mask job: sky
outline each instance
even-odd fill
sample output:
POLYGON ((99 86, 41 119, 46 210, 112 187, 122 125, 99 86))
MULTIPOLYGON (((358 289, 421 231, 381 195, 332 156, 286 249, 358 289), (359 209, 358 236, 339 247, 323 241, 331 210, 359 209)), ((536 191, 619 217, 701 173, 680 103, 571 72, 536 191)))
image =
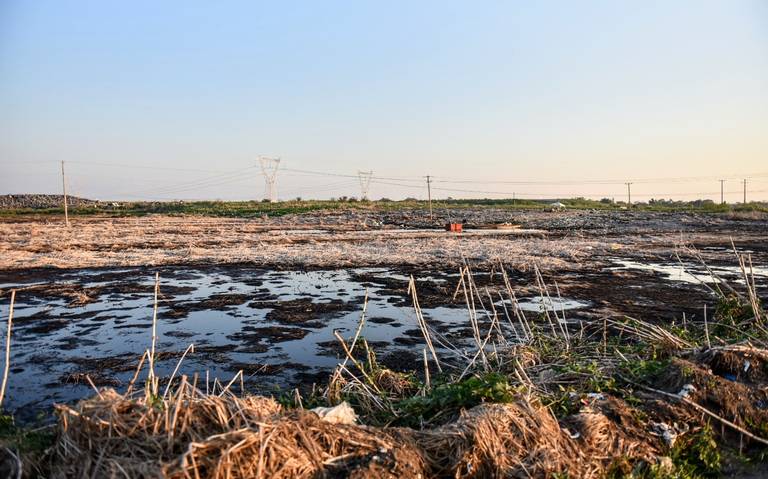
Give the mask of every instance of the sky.
POLYGON ((425 175, 431 175, 433 197, 544 198, 584 197, 625 199, 629 181, 633 200, 719 198, 723 178, 726 202, 742 201, 742 178, 747 178, 748 200, 768 200, 768 2, 762 0, 574 1, 322 1, 116 1, 0 0, 0 193, 60 193, 63 160, 70 194, 107 200, 166 199, 255 199, 266 194, 258 156, 280 157, 276 191, 279 199, 362 196, 358 171, 373 171, 369 198, 427 197, 425 175))

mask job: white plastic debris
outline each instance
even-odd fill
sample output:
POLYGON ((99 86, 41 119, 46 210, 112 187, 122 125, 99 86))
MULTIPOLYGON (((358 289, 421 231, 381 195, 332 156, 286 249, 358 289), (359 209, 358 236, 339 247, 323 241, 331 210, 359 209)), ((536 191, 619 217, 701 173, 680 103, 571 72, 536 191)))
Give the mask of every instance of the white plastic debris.
POLYGON ((353 408, 345 401, 334 407, 318 407, 310 410, 319 416, 324 421, 335 424, 346 424, 350 425, 356 423, 357 416, 353 408))
POLYGON ((749 360, 745 360, 744 363, 744 372, 747 372, 749 369, 751 365, 751 362, 749 360))
POLYGON ((674 428, 669 425, 665 423, 653 423, 652 426, 653 430, 652 433, 662 438, 668 447, 672 447, 673 446, 678 435, 674 428))
POLYGON ((586 395, 589 399, 601 401, 605 399, 605 396, 601 393, 589 393, 586 395))
POLYGON ((695 392, 696 388, 691 384, 685 384, 677 394, 680 398, 685 398, 691 394, 689 393, 695 392))
POLYGON ((572 432, 571 430, 567 428, 563 428, 564 431, 568 434, 571 439, 579 439, 581 436, 581 434, 577 431, 572 432))

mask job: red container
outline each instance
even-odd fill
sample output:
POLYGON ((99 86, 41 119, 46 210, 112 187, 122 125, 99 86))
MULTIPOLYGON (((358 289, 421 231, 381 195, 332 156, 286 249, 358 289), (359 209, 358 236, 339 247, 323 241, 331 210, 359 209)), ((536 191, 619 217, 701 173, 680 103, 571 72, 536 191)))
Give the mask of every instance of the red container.
POLYGON ((463 230, 463 225, 460 223, 447 223, 445 227, 446 231, 458 233, 461 233, 463 230))

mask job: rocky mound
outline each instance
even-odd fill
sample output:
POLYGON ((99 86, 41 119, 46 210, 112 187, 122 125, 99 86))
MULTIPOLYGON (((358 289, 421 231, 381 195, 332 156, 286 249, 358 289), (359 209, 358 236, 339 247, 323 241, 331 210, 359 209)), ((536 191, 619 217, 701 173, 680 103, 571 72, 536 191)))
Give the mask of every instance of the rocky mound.
MULTIPOLYGON (((55 208, 63 206, 63 195, 37 194, 18 194, 16 195, 0 195, 0 209, 22 209, 26 208, 37 209, 55 208)), ((70 196, 68 196, 68 205, 73 207, 88 206, 98 204, 98 201, 70 196)))

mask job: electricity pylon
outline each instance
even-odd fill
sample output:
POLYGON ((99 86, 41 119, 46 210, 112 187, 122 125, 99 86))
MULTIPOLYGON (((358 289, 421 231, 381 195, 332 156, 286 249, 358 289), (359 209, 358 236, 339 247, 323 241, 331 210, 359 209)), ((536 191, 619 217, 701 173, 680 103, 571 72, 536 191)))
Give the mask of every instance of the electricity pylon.
POLYGON ((278 168, 280 162, 280 158, 272 158, 264 156, 259 156, 259 160, 262 172, 265 178, 265 198, 272 202, 276 202, 276 187, 275 187, 278 168))
POLYGON ((369 189, 373 173, 372 171, 358 171, 358 175, 360 183, 361 191, 361 200, 367 200, 368 198, 369 189))

